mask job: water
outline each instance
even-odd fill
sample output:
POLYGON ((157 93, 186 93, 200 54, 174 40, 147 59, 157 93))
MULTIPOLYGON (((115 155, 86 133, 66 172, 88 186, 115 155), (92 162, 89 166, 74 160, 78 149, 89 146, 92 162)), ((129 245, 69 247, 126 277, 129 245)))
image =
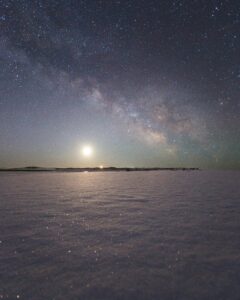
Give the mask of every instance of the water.
POLYGON ((0 299, 55 300, 95 299, 99 300, 132 299, 240 299, 240 173, 227 171, 223 172, 207 171, 162 171, 156 172, 84 173, 0 173, 0 299))

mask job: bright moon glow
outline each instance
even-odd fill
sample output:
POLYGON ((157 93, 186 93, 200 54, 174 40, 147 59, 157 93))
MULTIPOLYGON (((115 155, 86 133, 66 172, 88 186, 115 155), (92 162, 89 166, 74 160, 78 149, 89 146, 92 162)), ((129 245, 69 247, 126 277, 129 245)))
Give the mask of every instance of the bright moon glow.
POLYGON ((82 152, 83 156, 87 157, 91 157, 93 153, 93 148, 90 146, 85 146, 82 148, 82 152))

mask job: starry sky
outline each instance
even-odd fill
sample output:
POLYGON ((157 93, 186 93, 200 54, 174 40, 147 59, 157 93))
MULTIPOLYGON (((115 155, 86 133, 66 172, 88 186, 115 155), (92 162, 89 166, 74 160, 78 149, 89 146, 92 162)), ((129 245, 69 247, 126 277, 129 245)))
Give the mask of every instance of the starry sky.
POLYGON ((41 166, 76 167, 95 166, 166 167, 235 168, 240 168, 240 2, 236 0, 163 0, 113 0, 0 0, 0 167, 41 166), (88 159, 81 156, 81 147, 87 144, 93 147, 94 155, 88 159))

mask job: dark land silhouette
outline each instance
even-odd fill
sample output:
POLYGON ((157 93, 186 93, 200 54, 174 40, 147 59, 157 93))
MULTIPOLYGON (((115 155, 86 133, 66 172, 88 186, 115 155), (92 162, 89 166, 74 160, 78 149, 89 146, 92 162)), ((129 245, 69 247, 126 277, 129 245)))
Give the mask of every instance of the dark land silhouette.
POLYGON ((172 168, 166 168, 156 167, 152 168, 136 167, 95 167, 73 168, 71 167, 63 168, 57 168, 59 167, 53 168, 42 167, 32 166, 28 166, 30 167, 14 168, 10 168, 0 169, 1 172, 19 172, 17 171, 26 172, 78 172, 109 172, 113 171, 115 172, 142 171, 180 171, 184 171, 201 170, 198 168, 188 168, 184 167, 178 168, 180 167, 172 168))

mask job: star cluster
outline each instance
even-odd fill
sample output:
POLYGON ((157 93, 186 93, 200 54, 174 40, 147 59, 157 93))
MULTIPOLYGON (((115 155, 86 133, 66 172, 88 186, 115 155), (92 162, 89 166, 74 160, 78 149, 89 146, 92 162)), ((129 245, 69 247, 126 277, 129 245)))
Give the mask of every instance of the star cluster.
POLYGON ((126 1, 86 1, 2 0, 0 4, 0 155, 1 167, 11 166, 36 165, 81 166, 85 163, 80 160, 76 150, 79 144, 87 142, 95 145, 98 150, 91 164, 100 164, 122 166, 191 166, 213 168, 240 168, 240 1, 229 0, 221 1, 186 0, 164 1, 151 0, 126 1))

